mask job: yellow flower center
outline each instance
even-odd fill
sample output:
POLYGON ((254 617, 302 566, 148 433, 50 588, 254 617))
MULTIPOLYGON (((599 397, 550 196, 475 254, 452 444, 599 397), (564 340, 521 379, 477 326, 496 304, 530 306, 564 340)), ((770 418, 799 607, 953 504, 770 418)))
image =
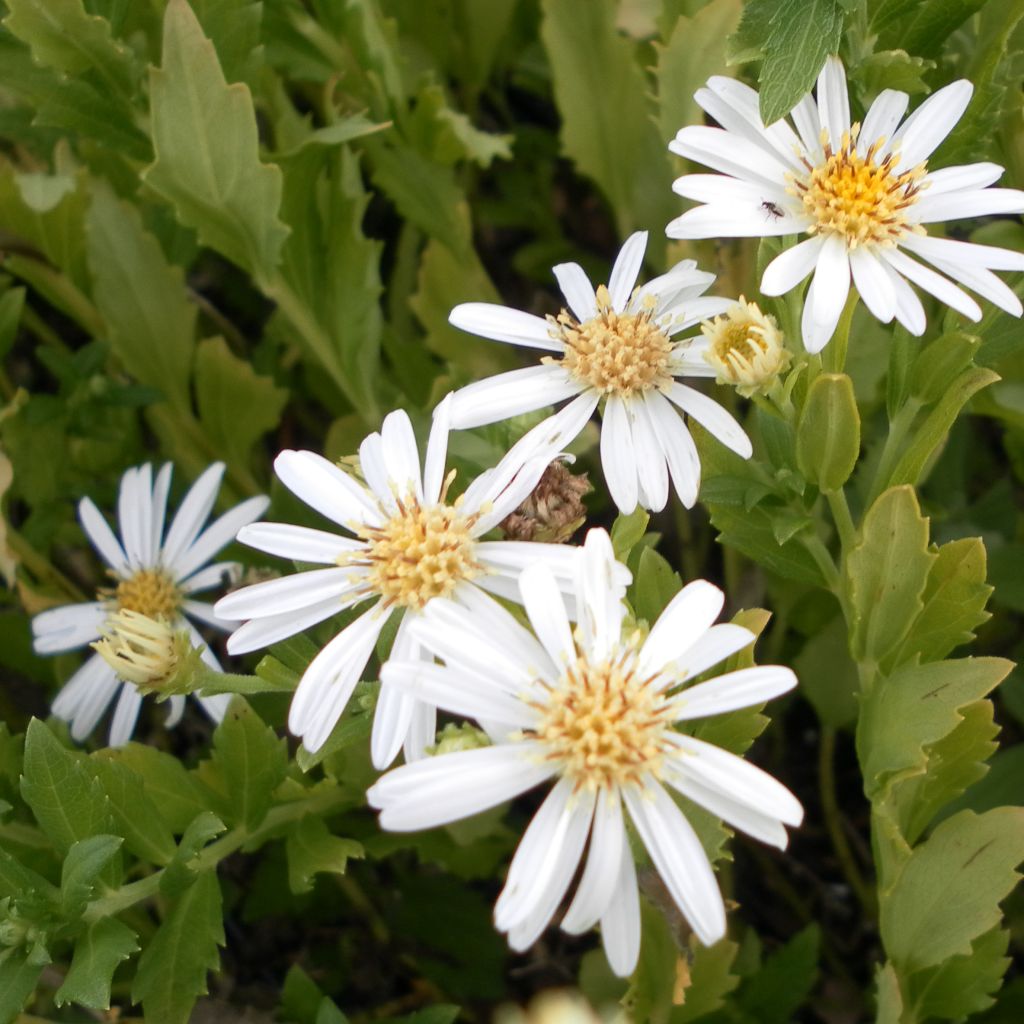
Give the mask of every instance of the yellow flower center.
POLYGON ((789 191, 801 199, 806 212, 816 220, 809 233, 836 233, 844 238, 849 249, 868 243, 892 245, 907 233, 919 229, 908 224, 906 212, 917 200, 926 170, 926 162, 900 174, 893 170, 899 159, 898 153, 890 152, 878 163, 877 158, 884 139, 874 141, 864 157, 856 151, 856 141, 860 126, 856 123, 850 132, 844 132, 839 150, 833 151, 830 143, 823 138, 825 162, 817 167, 808 166, 809 173, 804 179, 794 178, 789 191))
MULTIPOLYGON (((653 309, 648 308, 635 313, 618 313, 613 309, 607 288, 602 284, 597 290, 598 314, 581 324, 564 311, 556 318, 549 318, 557 337, 565 343, 565 353, 560 362, 578 380, 606 395, 617 394, 626 396, 663 386, 671 381, 668 365, 673 345, 670 339, 653 320, 653 309)), ((548 356, 544 362, 557 362, 548 356)))
POLYGON ((171 679, 179 661, 173 633, 165 617, 152 618, 131 609, 122 608, 111 615, 104 626, 102 638, 91 645, 112 668, 120 678, 146 688, 157 688, 171 679))
POLYGON ((470 533, 477 517, 463 515, 457 507, 439 503, 424 509, 413 496, 398 502, 398 511, 380 527, 360 527, 357 534, 368 543, 365 550, 338 558, 339 565, 359 564, 368 567, 367 589, 381 595, 385 607, 397 604, 405 607, 422 608, 433 598, 450 596, 458 583, 480 574, 484 570, 474 559, 475 543, 470 533))
POLYGON ((636 643, 632 643, 605 662, 593 665, 581 653, 556 685, 540 700, 533 703, 542 715, 540 726, 528 737, 540 740, 548 747, 548 758, 560 762, 562 774, 572 779, 577 788, 609 790, 617 786, 639 782, 647 772, 658 776, 665 751, 664 739, 671 728, 671 702, 653 687, 651 678, 639 675, 636 668, 636 643))
POLYGON ((740 393, 748 396, 766 385, 786 369, 790 361, 790 355, 783 345, 783 336, 774 317, 763 313, 755 303, 747 302, 742 296, 724 314, 702 324, 700 329, 710 343, 705 355, 706 362, 715 369, 718 382, 735 386, 740 393))
POLYGON ((151 619, 160 618, 174 619, 181 602, 181 594, 171 577, 161 569, 145 569, 139 571, 129 578, 120 581, 112 595, 118 610, 126 610, 138 613, 151 619))

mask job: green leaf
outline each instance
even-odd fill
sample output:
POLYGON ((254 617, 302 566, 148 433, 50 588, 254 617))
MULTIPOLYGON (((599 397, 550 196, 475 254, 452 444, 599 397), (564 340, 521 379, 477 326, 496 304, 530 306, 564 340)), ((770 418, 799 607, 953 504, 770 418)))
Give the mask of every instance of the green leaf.
POLYGON ((981 338, 959 331, 955 331, 944 334, 923 348, 912 365, 908 381, 910 392, 923 402, 929 404, 941 398, 949 387, 949 383, 970 365, 981 344, 981 338))
POLYGON ((856 721, 858 709, 856 696, 859 686, 859 680, 856 663, 850 657, 846 626, 843 616, 839 614, 826 625, 815 630, 791 664, 799 679, 801 693, 810 701, 822 722, 837 729, 846 728, 856 721))
POLYGON ((151 793, 147 793, 143 777, 115 758, 97 756, 90 759, 89 765, 102 787, 109 801, 108 805, 119 834, 123 835, 126 849, 141 859, 160 866, 166 865, 174 855, 176 846, 171 831, 159 805, 151 793))
POLYGON ((219 959, 217 946, 224 944, 220 888, 215 871, 209 870, 199 875, 194 884, 181 893, 139 959, 131 996, 134 1003, 141 1003, 147 1019, 162 1024, 187 1024, 196 998, 207 991, 206 973, 217 968, 219 959))
POLYGON ((721 939, 710 947, 699 945, 692 951, 692 958, 689 968, 689 984, 684 991, 685 1001, 682 1006, 673 1007, 670 1018, 671 1024, 683 1024, 700 1019, 724 1005, 726 997, 738 987, 740 979, 733 971, 733 965, 739 950, 738 944, 728 939, 721 939))
POLYGON ((797 464, 807 479, 825 492, 838 491, 853 472, 860 452, 860 419, 851 379, 845 374, 821 373, 815 379, 808 392, 800 417, 796 440, 797 464))
MULTIPOLYGON (((609 0, 542 0, 541 38, 550 62, 555 98, 562 121, 561 134, 562 149, 582 173, 595 181, 611 204, 620 237, 638 228, 668 222, 676 207, 670 189, 672 175, 666 145, 655 126, 643 71, 636 58, 632 44, 615 27, 616 4, 609 0)), ((663 241, 652 236, 650 257, 657 259, 663 241)))
POLYGON ((254 371, 250 362, 233 354, 220 336, 201 341, 196 352, 195 384, 197 405, 201 423, 216 453, 232 464, 247 465, 252 447, 260 437, 276 427, 288 398, 288 391, 277 386, 271 377, 261 376, 254 371))
POLYGON ((93 895, 94 888, 100 874, 118 852, 123 842, 119 836, 97 835, 76 842, 70 847, 63 863, 61 881, 61 908, 67 919, 73 919, 79 915, 93 895))
POLYGON ((230 820, 252 830, 262 822, 270 805, 273 791, 284 778, 288 759, 285 741, 264 723, 244 698, 234 697, 224 717, 214 734, 214 759, 223 775, 230 798, 230 820))
POLYGON ((119 200, 106 184, 96 183, 85 223, 89 264, 94 281, 93 296, 105 322, 113 350, 126 369, 140 382, 161 390, 177 408, 189 410, 189 381, 194 344, 196 308, 188 298, 182 270, 167 261, 156 239, 144 229, 136 206, 119 200))
POLYGON ((128 91, 133 87, 135 76, 131 51, 112 37, 110 25, 104 18, 87 13, 81 0, 7 0, 8 15, 2 22, 10 32, 28 44, 36 61, 58 71, 75 74, 94 69, 107 87, 119 91, 128 91))
POLYGON ((295 156, 308 146, 334 147, 391 128, 390 122, 377 123, 368 119, 362 114, 351 114, 323 128, 317 129, 305 135, 296 147, 280 156, 287 158, 295 156))
POLYGON ((45 965, 28 962, 22 950, 8 949, 0 953, 0 1020, 6 1024, 16 1018, 34 991, 45 965))
POLYGON ((882 37, 887 45, 896 45, 912 53, 924 56, 938 56, 951 34, 965 21, 985 5, 986 0, 926 0, 915 6, 913 15, 907 19, 893 19, 888 30, 882 37))
POLYGON ((33 718, 27 730, 21 791, 22 796, 31 808, 40 826, 61 853, 66 855, 74 843, 98 834, 113 832, 112 819, 107 799, 98 781, 94 779, 80 756, 64 748, 41 721, 33 718))
POLYGON ((73 1003, 92 1009, 105 1010, 110 1009, 111 981, 117 966, 139 950, 136 934, 127 926, 115 918, 103 918, 94 922, 77 938, 69 970, 54 997, 57 1006, 73 1003))
POLYGON ((1001 918, 999 904, 1015 885, 1019 875, 1015 868, 1024 858, 1024 808, 998 808, 979 816, 967 810, 942 823, 926 841, 914 850, 890 892, 882 902, 880 924, 882 937, 891 960, 903 971, 913 971, 937 965, 955 955, 970 955, 972 942, 998 925, 1001 918))
POLYGON ((779 950, 767 959, 761 969, 744 983, 736 999, 737 1004, 759 1024, 790 1024, 797 1010, 812 990, 817 980, 821 935, 820 928, 812 923, 800 931, 779 950))
POLYGON ((639 505, 634 511, 628 514, 619 513, 612 526, 610 534, 616 559, 625 564, 632 551, 640 541, 644 538, 651 515, 639 505))
POLYGON ((857 746, 867 795, 874 801, 887 784, 923 773, 928 762, 924 748, 937 743, 952 732, 963 719, 962 709, 986 696, 1008 673, 1013 664, 998 658, 967 658, 919 665, 911 663, 900 667, 888 677, 879 677, 864 699, 857 734, 857 746))
POLYGON ((637 617, 653 624, 670 601, 683 586, 679 575, 670 565, 667 560, 651 547, 643 547, 640 552, 634 583, 631 589, 631 602, 637 617))
POLYGON ((321 818, 309 815, 301 819, 289 832, 286 841, 288 864, 289 886, 293 893, 298 894, 312 890, 314 875, 325 872, 345 874, 349 857, 359 858, 363 856, 363 847, 357 841, 332 835, 321 818))
POLYGON ((150 71, 152 136, 156 159, 143 173, 144 182, 174 206, 180 222, 197 230, 201 241, 262 280, 272 277, 288 230, 278 217, 282 188, 281 169, 259 162, 257 124, 250 90, 243 84, 226 85, 212 42, 207 38, 186 0, 168 0, 165 18, 161 67, 150 71))
POLYGON ((986 548, 981 538, 964 538, 941 545, 930 568, 922 598, 923 606, 893 660, 897 663, 911 660, 916 654, 923 661, 942 659, 954 649, 974 639, 975 629, 991 617, 985 608, 993 589, 986 581, 986 548))
POLYGON ((886 963, 883 967, 879 967, 876 972, 877 1010, 875 1024, 902 1024, 904 1004, 897 974, 891 963, 886 963))
MULTIPOLYGON (((182 833, 199 814, 208 809, 206 796, 195 778, 177 758, 151 747, 132 742, 121 748, 101 750, 93 759, 123 765, 142 778, 146 796, 153 807, 157 808, 173 832, 182 833)), ((101 770, 100 779, 105 785, 108 780, 101 770)))
POLYGON ((839 0, 780 0, 772 4, 774 11, 770 21, 768 38, 764 45, 764 61, 760 75, 760 111, 763 122, 769 126, 790 112, 805 94, 811 91, 827 57, 838 51, 843 25, 843 13, 839 0))
POLYGON ((225 824, 212 812, 204 811, 195 818, 184 832, 171 863, 165 869, 160 880, 160 888, 163 893, 170 896, 176 896, 192 885, 202 869, 198 861, 200 853, 211 840, 225 831, 225 824))
POLYGON ((994 1004, 993 995, 1000 986, 1004 975, 1012 960, 1006 955, 1010 936, 1008 930, 996 928, 973 941, 969 955, 952 957, 938 966, 911 975, 908 984, 908 1000, 914 1007, 919 1020, 934 1018, 957 1020, 986 1009, 994 1004))
POLYGON ((759 506, 746 511, 725 505, 705 502, 709 509, 713 525, 719 531, 718 542, 733 548, 755 561, 764 568, 785 579, 822 587, 824 581, 816 562, 796 538, 780 544, 775 531, 772 518, 759 506))
POLYGON ((851 650, 860 661, 880 661, 900 643, 924 606, 922 597, 935 555, 928 551, 929 521, 921 516, 915 491, 909 487, 898 487, 885 492, 868 510, 861 527, 857 544, 847 556, 844 568, 850 611, 852 615, 851 650))

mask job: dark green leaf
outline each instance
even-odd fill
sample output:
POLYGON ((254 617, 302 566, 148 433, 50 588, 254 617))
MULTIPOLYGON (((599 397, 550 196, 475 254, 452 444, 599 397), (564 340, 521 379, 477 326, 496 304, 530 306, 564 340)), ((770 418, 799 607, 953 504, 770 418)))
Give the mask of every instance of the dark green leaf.
POLYGON ((313 876, 325 871, 344 875, 349 857, 362 858, 364 849, 357 841, 332 835, 321 818, 310 815, 303 818, 289 831, 286 841, 286 849, 288 860, 289 884, 292 892, 298 894, 310 891, 313 887, 313 876))

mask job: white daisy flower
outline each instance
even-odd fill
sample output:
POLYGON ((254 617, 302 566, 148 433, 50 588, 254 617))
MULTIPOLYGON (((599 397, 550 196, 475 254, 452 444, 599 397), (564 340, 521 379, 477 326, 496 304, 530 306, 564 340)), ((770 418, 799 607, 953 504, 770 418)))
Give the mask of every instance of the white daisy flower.
POLYGON ((722 127, 690 126, 681 129, 669 149, 722 173, 681 176, 672 187, 679 195, 703 203, 668 224, 670 238, 783 236, 804 233, 812 236, 777 256, 764 271, 760 291, 773 297, 789 291, 814 272, 805 300, 802 327, 805 348, 815 354, 831 339, 847 299, 851 278, 869 311, 882 322, 897 320, 916 336, 924 333, 925 311, 910 282, 974 321, 982 317, 978 304, 949 277, 1017 317, 1023 312, 1020 300, 991 270, 1024 270, 1024 255, 1018 252, 929 235, 926 225, 968 217, 1024 212, 1024 191, 988 188, 1004 171, 990 162, 928 170, 928 159, 964 114, 974 87, 962 79, 937 91, 904 120, 909 96, 901 91, 883 90, 874 101, 861 124, 851 122, 845 71, 838 57, 829 57, 819 75, 816 100, 808 93, 790 114, 796 130, 783 118, 767 128, 760 119, 757 92, 733 79, 714 77, 694 95, 697 102, 722 127))
POLYGON ((666 506, 670 478, 681 501, 689 508, 697 501, 701 466, 696 448, 679 410, 696 420, 724 444, 745 458, 752 454, 751 442, 734 418, 705 394, 679 382, 677 376, 714 377, 715 371, 704 358, 709 344, 704 337, 677 339, 681 332, 729 308, 731 300, 702 296, 715 276, 698 270, 693 260, 682 261, 664 275, 634 290, 646 248, 647 232, 636 232, 625 242, 614 264, 608 285, 594 289, 581 267, 573 262, 552 268, 570 310, 546 319, 493 304, 469 303, 454 307, 449 318, 452 325, 486 338, 547 351, 539 365, 503 373, 456 391, 451 414, 455 430, 488 424, 571 398, 566 407, 534 429, 555 432, 564 446, 581 432, 601 400, 605 399, 601 437, 601 459, 610 494, 621 512, 629 513, 639 504, 656 512, 666 506))
MULTIPOLYGON (((35 651, 43 655, 76 650, 115 633, 126 611, 168 624, 173 631, 188 631, 196 647, 205 647, 200 657, 213 669, 222 669, 190 618, 225 631, 236 624, 219 618, 210 604, 195 599, 193 595, 238 578, 241 568, 237 562, 206 563, 233 539, 240 528, 262 515, 269 502, 265 496, 248 499, 203 528, 213 508, 225 468, 223 462, 209 466, 188 491, 167 531, 163 530, 173 465, 166 463, 154 477, 149 464, 127 470, 121 480, 117 510, 120 540, 89 497, 79 502, 79 520, 90 542, 106 563, 117 584, 100 590, 95 601, 53 608, 36 615, 32 621, 35 651)), ((118 698, 109 733, 109 746, 121 746, 131 739, 143 696, 131 681, 120 678, 100 653, 95 653, 75 672, 51 705, 53 714, 69 723, 72 737, 80 742, 91 733, 114 698, 118 698)), ((202 696, 196 698, 213 721, 221 721, 230 695, 202 696)), ((184 711, 184 696, 170 696, 167 727, 175 726, 184 711)))
MULTIPOLYGON (((228 650, 234 655, 270 645, 362 602, 373 599, 374 605, 341 631, 309 664, 294 695, 287 724, 311 752, 321 748, 341 716, 387 622, 398 609, 403 612, 390 656, 406 662, 424 656, 409 626, 438 598, 451 598, 473 607, 484 589, 517 600, 515 580, 525 566, 541 561, 570 586, 574 550, 561 545, 481 540, 528 496, 558 449, 537 447, 537 438, 517 444, 496 467, 479 476, 455 502, 446 495, 455 472, 445 475, 451 396, 438 406, 429 437, 423 471, 411 422, 403 410, 388 414, 379 433, 369 434, 360 447, 359 462, 367 487, 323 457, 309 451, 283 451, 274 464, 279 478, 295 495, 354 536, 278 523, 255 523, 239 532, 241 542, 280 557, 330 566, 252 585, 225 596, 216 606, 218 614, 249 620, 228 639, 228 650)), ((386 768, 404 744, 407 760, 419 757, 435 737, 435 707, 384 684, 377 703, 371 742, 374 765, 386 768)))
POLYGON ((384 829, 414 831, 448 823, 496 806, 550 779, 556 782, 521 839, 495 910, 495 921, 516 951, 530 947, 551 920, 576 873, 589 835, 589 853, 574 897, 562 921, 562 929, 576 935, 600 922, 605 951, 616 974, 628 975, 637 963, 640 935, 637 881, 625 825, 628 816, 673 898, 701 941, 711 945, 725 933, 725 911, 710 863, 695 832, 669 791, 677 791, 737 828, 782 849, 788 841, 784 825, 800 825, 803 811, 795 797, 770 775, 732 754, 675 728, 677 724, 761 703, 796 686, 793 672, 777 665, 746 668, 682 689, 682 685, 754 641, 753 633, 735 624, 713 625, 723 606, 723 592, 705 581, 692 582, 675 596, 646 637, 624 630, 620 593, 610 584, 616 564, 608 534, 592 529, 578 558, 575 596, 581 617, 574 633, 551 569, 541 563, 524 571, 519 582, 532 634, 494 601, 470 611, 448 601, 436 601, 412 628, 413 638, 446 662, 444 666, 394 660, 383 670, 386 684, 458 715, 475 717, 492 735, 491 747, 438 756, 389 771, 367 792, 384 829))

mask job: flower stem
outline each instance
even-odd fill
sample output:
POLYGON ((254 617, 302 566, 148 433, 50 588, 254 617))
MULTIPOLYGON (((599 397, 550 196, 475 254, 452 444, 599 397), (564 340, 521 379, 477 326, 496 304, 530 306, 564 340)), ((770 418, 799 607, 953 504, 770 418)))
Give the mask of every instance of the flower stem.
POLYGON ((825 492, 825 497, 830 507, 840 540, 842 552, 844 556, 854 545, 856 538, 856 531, 846 498, 844 489, 840 487, 838 490, 825 492))
POLYGON ((847 300, 841 315, 834 335, 830 342, 822 352, 822 366, 826 371, 836 373, 843 373, 847 354, 849 336, 855 310, 859 300, 858 294, 855 288, 851 287, 847 300))

